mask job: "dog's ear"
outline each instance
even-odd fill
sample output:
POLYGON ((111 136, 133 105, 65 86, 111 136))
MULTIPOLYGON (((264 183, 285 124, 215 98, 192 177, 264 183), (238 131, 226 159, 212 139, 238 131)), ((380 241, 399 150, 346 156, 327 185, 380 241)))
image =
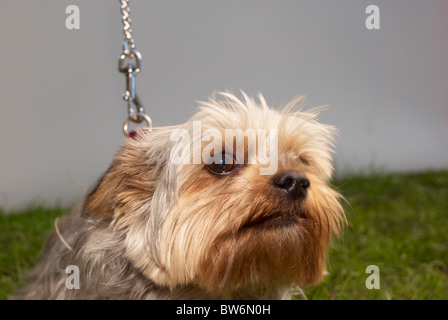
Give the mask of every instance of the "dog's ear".
POLYGON ((152 166, 147 161, 147 151, 144 145, 139 144, 137 140, 123 144, 115 156, 112 164, 107 171, 99 181, 94 189, 87 195, 82 212, 83 216, 92 216, 102 218, 115 218, 124 214, 133 212, 137 206, 150 200, 153 190, 154 183, 150 178, 152 166))

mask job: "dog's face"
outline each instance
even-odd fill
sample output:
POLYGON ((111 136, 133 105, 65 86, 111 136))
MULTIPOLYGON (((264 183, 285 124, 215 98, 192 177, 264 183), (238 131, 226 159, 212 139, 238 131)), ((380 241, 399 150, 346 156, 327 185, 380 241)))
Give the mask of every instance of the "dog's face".
POLYGON ((332 127, 317 123, 317 113, 293 111, 302 99, 293 100, 283 111, 271 110, 260 95, 260 106, 248 97, 243 103, 230 94, 223 94, 223 101, 212 100, 203 104, 200 111, 188 122, 180 126, 155 129, 149 133, 140 132, 135 140, 128 139, 117 154, 111 167, 88 198, 84 207, 84 214, 92 218, 110 219, 111 226, 126 233, 126 255, 138 269, 157 284, 170 287, 193 284, 213 292, 230 292, 242 288, 268 291, 294 282, 300 285, 314 284, 322 278, 326 261, 326 254, 332 235, 338 234, 345 220, 339 200, 340 196, 328 184, 332 174, 331 148, 334 131, 332 127), (234 135, 226 135, 226 130, 233 130, 234 135))

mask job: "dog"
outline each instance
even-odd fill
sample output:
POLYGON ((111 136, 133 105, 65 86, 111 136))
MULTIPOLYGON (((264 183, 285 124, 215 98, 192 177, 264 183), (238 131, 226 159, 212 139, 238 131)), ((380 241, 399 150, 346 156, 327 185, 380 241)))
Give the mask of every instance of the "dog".
POLYGON ((244 94, 241 99, 227 91, 200 103, 199 110, 190 120, 181 125, 138 130, 134 138, 127 138, 117 152, 110 167, 84 201, 61 221, 55 221, 55 229, 48 239, 42 260, 29 274, 29 283, 16 294, 15 299, 289 299, 292 284, 302 287, 318 284, 324 276, 328 249, 333 239, 340 235, 346 220, 341 202, 342 196, 329 184, 333 173, 332 158, 336 128, 317 122, 321 109, 303 110, 304 96, 297 97, 280 110, 269 107, 261 94, 255 99, 244 94), (79 287, 70 286, 68 266, 76 266, 79 287), (226 135, 229 130, 243 135, 226 135))

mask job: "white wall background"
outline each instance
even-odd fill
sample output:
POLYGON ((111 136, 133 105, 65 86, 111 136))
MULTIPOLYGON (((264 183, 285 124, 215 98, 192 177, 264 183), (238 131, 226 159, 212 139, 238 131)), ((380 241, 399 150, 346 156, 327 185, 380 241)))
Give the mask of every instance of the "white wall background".
MULTIPOLYGON (((204 100, 215 90, 243 90, 252 95, 262 92, 271 105, 280 106, 299 93, 307 93, 309 106, 330 105, 331 109, 322 116, 322 121, 340 128, 335 161, 338 174, 374 170, 407 171, 448 168, 448 2, 444 0, 397 0, 393 1, 331 0, 231 0, 223 1, 201 0, 154 1, 131 0, 132 25, 137 46, 143 56, 142 70, 137 79, 137 92, 156 126, 181 123, 194 113, 197 100, 204 100), (365 8, 371 4, 377 4, 381 11, 381 30, 367 30, 365 8)), ((22 0, 8 1, 0 0, 0 49, 0 206, 9 210, 25 207, 31 202, 68 205, 82 197, 108 166, 122 138, 122 123, 126 115, 126 105, 121 98, 124 87, 124 76, 116 70, 123 39, 118 0, 22 0), (80 7, 80 30, 65 29, 66 7, 72 4, 80 7)))

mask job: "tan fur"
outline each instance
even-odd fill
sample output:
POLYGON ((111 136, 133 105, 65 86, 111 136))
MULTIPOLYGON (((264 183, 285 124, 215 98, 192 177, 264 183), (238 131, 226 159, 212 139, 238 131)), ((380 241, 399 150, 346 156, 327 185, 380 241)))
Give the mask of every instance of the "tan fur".
POLYGON ((334 128, 318 123, 318 111, 296 111, 304 97, 297 98, 280 111, 268 107, 261 94, 257 103, 243 93, 245 100, 241 101, 229 93, 221 93, 221 101, 214 98, 201 104, 200 111, 184 124, 178 126, 158 128, 149 133, 140 132, 135 140, 127 139, 116 155, 110 168, 87 198, 81 212, 75 211, 61 223, 61 234, 73 250, 69 251, 55 234, 50 238, 46 250, 46 256, 31 274, 31 283, 18 294, 16 298, 73 299, 81 298, 142 299, 164 299, 281 298, 287 296, 288 289, 293 283, 303 286, 314 285, 322 279, 326 263, 327 250, 334 235, 338 235, 346 220, 339 202, 341 196, 328 185, 333 172, 331 157, 334 128), (247 164, 253 156, 245 143, 245 164, 229 175, 219 176, 210 172, 204 164, 173 164, 169 156, 174 143, 169 138, 174 129, 182 128, 192 133, 194 121, 201 121, 202 130, 213 128, 222 132, 226 129, 278 129, 278 171, 291 170, 301 172, 309 179, 310 185, 306 198, 300 201, 288 199, 272 184, 272 175, 260 175, 261 164, 247 164), (69 290, 65 288, 66 275, 63 269, 68 265, 78 265, 81 271, 81 290, 69 290))

